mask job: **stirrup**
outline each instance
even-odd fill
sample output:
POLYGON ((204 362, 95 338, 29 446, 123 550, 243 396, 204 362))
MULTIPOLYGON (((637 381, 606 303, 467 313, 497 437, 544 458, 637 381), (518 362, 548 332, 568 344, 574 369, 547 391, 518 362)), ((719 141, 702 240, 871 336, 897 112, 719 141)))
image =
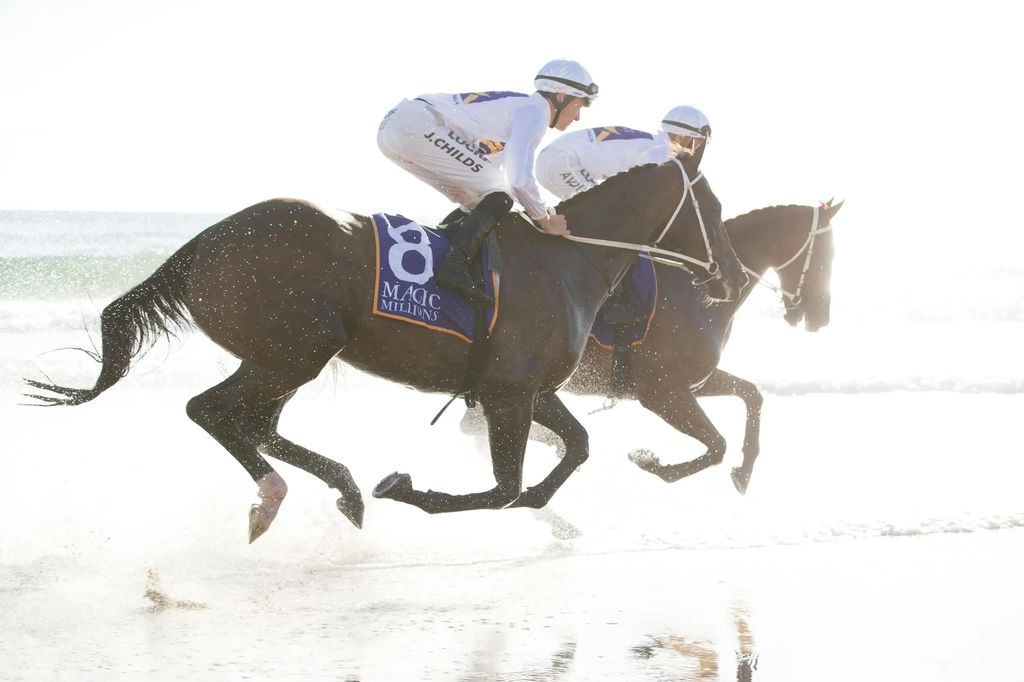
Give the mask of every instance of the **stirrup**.
POLYGON ((604 411, 609 410, 615 407, 619 401, 619 399, 615 397, 606 397, 602 403, 601 407, 595 409, 587 413, 591 415, 604 411))

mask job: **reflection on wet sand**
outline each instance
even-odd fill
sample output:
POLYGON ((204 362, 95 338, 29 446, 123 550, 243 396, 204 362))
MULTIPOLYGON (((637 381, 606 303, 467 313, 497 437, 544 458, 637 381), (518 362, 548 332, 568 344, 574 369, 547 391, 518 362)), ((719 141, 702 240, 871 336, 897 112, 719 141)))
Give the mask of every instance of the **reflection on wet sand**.
POLYGON ((735 611, 734 616, 734 622, 736 627, 739 649, 736 653, 737 667, 737 682, 753 682, 753 673, 757 669, 758 657, 754 650, 754 641, 746 619, 742 613, 735 611))
POLYGON ((548 666, 535 669, 512 672, 499 670, 506 651, 507 637, 505 633, 495 633, 495 636, 489 639, 485 646, 479 648, 474 652, 472 669, 469 673, 457 678, 458 682, 496 682, 507 679, 521 680, 531 682, 555 682, 561 679, 572 669, 576 654, 577 645, 575 641, 565 641, 553 652, 548 666))
MULTIPOLYGON (((670 651, 696 662, 697 670, 692 676, 688 673, 681 673, 680 677, 672 678, 678 682, 708 682, 721 680, 719 654, 717 643, 700 639, 689 639, 673 634, 659 637, 651 637, 647 643, 632 648, 631 652, 636 657, 642 659, 653 659, 661 650, 670 651)), ((738 648, 735 652, 736 660, 736 682, 753 682, 753 675, 757 667, 758 657, 754 650, 754 640, 746 617, 739 609, 734 609, 733 618, 738 648)))
POLYGON ((575 657, 576 647, 576 642, 567 642, 552 654, 551 670, 553 676, 547 679, 555 680, 559 678, 570 670, 575 657))

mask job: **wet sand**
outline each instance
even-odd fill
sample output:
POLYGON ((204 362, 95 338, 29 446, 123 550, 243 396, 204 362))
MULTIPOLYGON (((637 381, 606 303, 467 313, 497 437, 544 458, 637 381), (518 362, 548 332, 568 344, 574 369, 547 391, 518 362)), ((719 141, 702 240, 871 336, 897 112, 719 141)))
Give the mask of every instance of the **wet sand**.
POLYGON ((858 680, 1024 680, 1019 636, 1024 632, 1024 530, 1004 530, 965 534, 870 539, 748 549, 633 552, 578 556, 567 543, 552 543, 547 556, 523 561, 389 567, 353 566, 183 573, 157 568, 38 584, 29 579, 0 587, 0 654, 7 680, 204 679, 349 680, 735 680, 779 681, 858 680))
MULTIPOLYGON (((736 404, 708 404, 732 444, 725 466, 671 486, 637 471, 624 457, 630 446, 649 445, 676 461, 699 450, 632 404, 586 420, 595 453, 551 504, 585 533, 574 541, 559 541, 525 509, 433 516, 390 502, 367 499, 367 526, 359 532, 340 516, 322 482, 281 464, 291 492, 272 530, 252 546, 245 544, 246 512, 256 493, 244 472, 183 414, 185 401, 220 374, 213 361, 185 352, 154 360, 157 370, 139 372, 92 404, 68 410, 18 408, 14 377, 7 375, 0 412, 8 486, 0 510, 0 680, 313 680, 648 681, 1023 680, 1024 542, 1018 487, 1024 464, 1011 446, 1023 396, 951 394, 815 395, 768 399, 757 478, 746 497, 735 495, 726 470, 738 462, 742 415, 736 404)), ((349 465, 365 491, 394 468, 412 472, 418 487, 468 492, 489 483, 489 464, 459 430, 457 413, 427 428, 438 399, 345 377, 343 382, 320 381, 298 396, 282 421, 282 433, 349 465), (394 425, 384 442, 338 423, 394 425)), ((527 476, 536 481, 555 462, 549 447, 530 445, 527 476)), ((600 402, 580 400, 573 406, 582 417, 600 402)), ((95 377, 89 365, 77 385, 95 377)))

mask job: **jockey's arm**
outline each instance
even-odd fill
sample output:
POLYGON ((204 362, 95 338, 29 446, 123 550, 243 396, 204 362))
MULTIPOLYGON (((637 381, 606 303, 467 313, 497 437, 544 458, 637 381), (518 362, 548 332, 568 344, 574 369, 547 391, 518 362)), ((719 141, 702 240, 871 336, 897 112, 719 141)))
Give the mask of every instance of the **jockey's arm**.
POLYGON ((662 164, 671 160, 677 155, 679 148, 672 145, 671 141, 668 135, 663 132, 659 132, 654 135, 654 139, 644 151, 637 161, 636 165, 642 165, 650 163, 662 164))
POLYGON ((565 233, 564 218, 560 217, 553 222, 534 176, 534 167, 536 151, 548 125, 541 110, 531 107, 522 107, 513 113, 512 120, 511 133, 503 153, 503 171, 506 190, 511 197, 523 207, 528 215, 547 232, 556 234, 565 233))

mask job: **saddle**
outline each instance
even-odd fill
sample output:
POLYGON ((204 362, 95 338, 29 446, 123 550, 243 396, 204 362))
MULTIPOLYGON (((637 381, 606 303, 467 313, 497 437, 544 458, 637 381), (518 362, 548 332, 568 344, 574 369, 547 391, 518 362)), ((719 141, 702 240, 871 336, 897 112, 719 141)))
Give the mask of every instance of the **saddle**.
MULTIPOLYGON (((450 234, 436 228, 426 227, 404 216, 377 213, 371 217, 376 239, 376 272, 374 314, 422 326, 436 331, 453 335, 470 344, 477 337, 475 308, 466 303, 458 294, 438 286, 434 279, 434 267, 442 261, 450 242, 450 234)), ((485 329, 488 334, 496 324, 499 304, 500 262, 496 241, 491 233, 472 269, 480 277, 482 288, 495 299, 495 304, 484 310, 485 329)))
MULTIPOLYGON (((464 396, 470 408, 476 405, 475 391, 486 353, 486 342, 497 320, 501 269, 500 251, 495 233, 491 232, 482 248, 470 263, 470 271, 479 287, 494 299, 494 305, 486 308, 469 304, 458 294, 438 286, 434 279, 434 264, 440 264, 460 223, 456 220, 443 223, 443 229, 426 227, 404 216, 378 213, 371 216, 376 240, 376 278, 373 314, 414 324, 454 336, 473 345, 462 383, 463 389, 452 398, 464 396)), ((440 417, 447 405, 433 420, 440 417)))

